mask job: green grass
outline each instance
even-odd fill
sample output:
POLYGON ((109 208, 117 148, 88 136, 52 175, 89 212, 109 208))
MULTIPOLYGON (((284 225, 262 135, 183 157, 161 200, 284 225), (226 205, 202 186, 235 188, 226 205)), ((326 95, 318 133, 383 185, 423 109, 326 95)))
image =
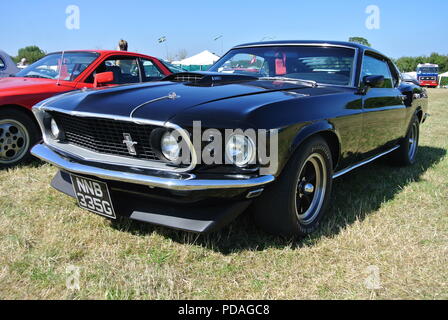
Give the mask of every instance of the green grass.
POLYGON ((135 222, 112 223, 77 207, 74 200, 50 188, 49 183, 56 170, 49 165, 38 163, 0 172, 0 299, 266 299, 448 299, 448 129, 448 90, 430 90, 430 112, 432 116, 421 128, 421 147, 416 165, 405 168, 390 167, 384 159, 353 172, 335 181, 333 200, 328 217, 319 232, 301 241, 286 240, 268 235, 257 229, 246 214, 219 233, 201 236, 135 222), (71 291, 66 288, 66 268, 72 265, 80 268, 80 291, 71 291), (364 286, 369 265, 379 268, 381 289, 373 291, 364 286))

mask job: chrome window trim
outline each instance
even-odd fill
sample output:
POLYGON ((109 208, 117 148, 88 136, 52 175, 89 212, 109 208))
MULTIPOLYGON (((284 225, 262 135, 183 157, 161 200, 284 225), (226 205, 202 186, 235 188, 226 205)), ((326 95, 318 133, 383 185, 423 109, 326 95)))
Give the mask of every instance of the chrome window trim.
MULTIPOLYGON (((260 47, 264 47, 287 46, 307 46, 314 47, 312 46, 326 47, 343 48, 350 49, 355 51, 353 63, 352 68, 351 80, 349 85, 339 85, 324 83, 319 83, 317 84, 328 86, 336 86, 341 87, 356 88, 356 75, 358 71, 357 68, 357 62, 359 55, 359 48, 350 46, 344 45, 325 43, 267 43, 265 44, 246 45, 238 46, 234 47, 224 54, 221 58, 225 56, 229 52, 234 49, 238 49, 260 47)), ((215 64, 219 61, 218 60, 215 64)))
POLYGON ((33 107, 33 112, 37 119, 43 133, 43 137, 44 143, 58 151, 68 154, 70 154, 79 159, 80 158, 86 161, 131 167, 160 170, 160 171, 177 173, 182 172, 187 172, 193 170, 197 164, 197 157, 195 149, 192 143, 188 132, 177 125, 173 123, 139 118, 132 118, 124 116, 86 112, 71 111, 45 106, 45 102, 44 104, 33 107), (189 166, 184 168, 172 167, 168 163, 148 160, 135 159, 119 156, 109 155, 88 150, 84 148, 72 145, 66 145, 59 143, 50 137, 48 131, 45 127, 43 122, 44 116, 46 112, 58 112, 73 116, 106 119, 111 120, 131 122, 140 125, 150 125, 162 127, 179 131, 186 143, 191 155, 191 162, 189 166))
POLYGON ((248 45, 236 46, 231 49, 242 48, 259 47, 280 46, 314 46, 333 47, 339 47, 353 49, 358 49, 357 47, 340 44, 322 43, 292 43, 294 42, 288 43, 275 43, 268 42, 270 43, 263 43, 251 45, 248 45))

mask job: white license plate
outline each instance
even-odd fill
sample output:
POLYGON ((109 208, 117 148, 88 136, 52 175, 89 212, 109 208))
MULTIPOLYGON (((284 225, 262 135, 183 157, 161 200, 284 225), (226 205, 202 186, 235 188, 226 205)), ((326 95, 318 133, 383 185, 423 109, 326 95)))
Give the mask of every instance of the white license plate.
POLYGON ((72 183, 77 200, 80 207, 95 213, 109 218, 116 219, 116 217, 110 195, 108 187, 106 183, 83 177, 71 174, 72 183))

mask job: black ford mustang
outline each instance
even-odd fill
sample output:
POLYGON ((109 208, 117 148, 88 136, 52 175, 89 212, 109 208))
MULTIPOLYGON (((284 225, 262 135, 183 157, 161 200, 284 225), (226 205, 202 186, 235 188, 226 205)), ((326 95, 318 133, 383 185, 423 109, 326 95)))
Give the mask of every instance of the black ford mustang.
MULTIPOLYGON (((412 165, 415 161, 418 147, 419 127, 427 118, 427 96, 425 90, 413 84, 402 82, 399 72, 390 59, 375 50, 354 43, 310 41, 281 41, 244 44, 233 48, 207 72, 175 74, 155 83, 78 91, 44 101, 32 108, 43 131, 44 142, 31 149, 34 155, 60 168, 52 183, 53 187, 77 199, 81 207, 110 218, 120 216, 179 229, 198 232, 212 231, 224 225, 252 205, 255 222, 268 231, 276 234, 302 236, 316 230, 326 211, 330 197, 332 180, 385 154, 399 165, 412 165)), ((98 82, 111 80, 112 75, 99 75, 98 82)))

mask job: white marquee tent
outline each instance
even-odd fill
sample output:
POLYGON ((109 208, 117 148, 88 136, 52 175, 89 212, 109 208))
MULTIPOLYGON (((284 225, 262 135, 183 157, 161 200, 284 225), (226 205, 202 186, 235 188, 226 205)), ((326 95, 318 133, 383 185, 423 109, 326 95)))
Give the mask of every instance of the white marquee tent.
POLYGON ((196 65, 211 65, 215 63, 220 57, 214 54, 207 50, 206 50, 195 55, 179 61, 173 61, 172 64, 185 66, 196 65))

